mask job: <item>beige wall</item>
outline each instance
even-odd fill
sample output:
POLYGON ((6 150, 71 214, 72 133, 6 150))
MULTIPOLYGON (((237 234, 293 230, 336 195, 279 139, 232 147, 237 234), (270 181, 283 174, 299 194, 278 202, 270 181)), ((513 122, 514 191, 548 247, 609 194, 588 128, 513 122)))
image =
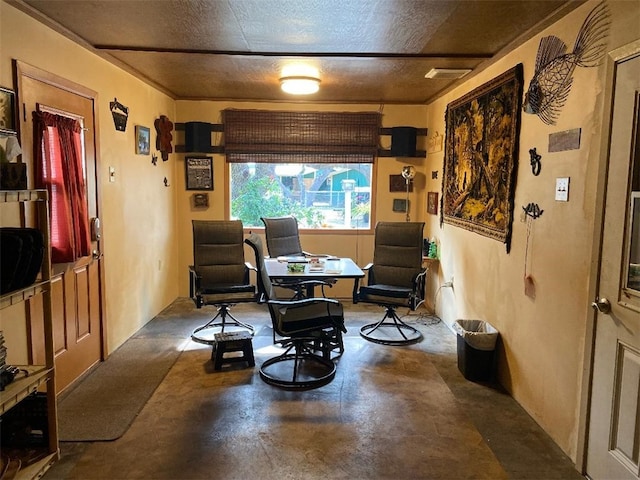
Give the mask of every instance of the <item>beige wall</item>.
MULTIPOLYGON (((179 190, 177 199, 179 242, 179 272, 184 272, 180 284, 180 296, 188 296, 188 286, 187 267, 193 262, 191 219, 224 219, 228 207, 225 202, 227 181, 226 166, 223 155, 214 155, 214 192, 209 192, 210 204, 209 209, 193 208, 192 192, 185 189, 184 154, 177 157, 179 190)), ((306 111, 379 111, 379 105, 338 105, 294 103, 265 103, 188 101, 177 101, 177 122, 199 121, 213 123, 221 123, 221 111, 227 108, 306 111)), ((334 234, 324 232, 316 234, 306 233, 301 234, 301 242, 305 251, 327 253, 353 258, 362 266, 372 260, 373 233, 345 234, 334 234)), ((414 164, 419 171, 424 167, 425 158, 398 158, 390 157, 378 159, 376 167, 377 194, 376 203, 377 220, 405 221, 405 214, 392 211, 392 198, 406 198, 406 193, 389 193, 389 174, 400 174, 403 165, 414 164)), ((425 127, 426 106, 401 106, 385 105, 382 111, 382 122, 384 127, 407 125, 421 128, 425 127)), ((424 198, 424 175, 417 175, 416 187, 410 198, 412 220, 420 220, 425 207, 424 198)), ((353 282, 344 280, 332 288, 331 295, 340 298, 351 299, 353 282)), ((381 136, 382 148, 390 148, 390 136, 381 136)), ((254 262, 253 253, 247 247, 245 260, 254 262)), ((220 134, 213 134, 212 141, 214 145, 220 144, 220 134)), ((184 134, 178 133, 177 142, 184 144, 184 134)))
MULTIPOLYGON (((411 219, 426 221, 425 236, 436 236, 441 246, 441 263, 437 280, 431 286, 430 304, 435 300, 438 313, 449 324, 459 318, 479 318, 491 322, 501 331, 500 379, 516 399, 574 460, 576 456, 585 330, 590 314, 589 284, 594 274, 591 270, 597 180, 604 68, 577 69, 571 93, 556 126, 546 126, 535 116, 523 114, 522 119, 511 254, 499 242, 447 225, 441 228, 438 217, 425 214, 426 191, 441 191, 443 151, 418 160, 379 158, 377 165, 377 219, 404 221, 404 214, 391 211, 391 199, 397 197, 388 192, 388 175, 399 173, 403 164, 414 163, 419 173, 412 198, 411 219), (522 206, 535 201, 546 211, 533 227, 529 246, 530 270, 536 282, 536 300, 524 295, 524 258, 527 229, 519 214, 522 206), (547 153, 548 134, 574 128, 582 128, 581 149, 560 153, 547 153), (555 177, 571 176, 570 202, 554 202, 555 177), (542 155, 542 174, 533 178, 528 162, 528 150, 535 146, 542 155), (437 285, 454 277, 454 289, 437 289, 437 285), (432 170, 439 171, 438 179, 431 179, 432 170)), ((200 102, 174 101, 0 1, 0 84, 11 87, 11 61, 14 57, 99 92, 100 180, 105 247, 108 346, 113 350, 175 298, 188 294, 187 267, 192 261, 191 219, 225 218, 225 168, 223 156, 214 155, 215 189, 210 195, 210 209, 196 212, 191 206, 191 193, 185 190, 184 155, 174 154, 153 168, 148 157, 134 155, 134 124, 153 126, 153 119, 164 113, 175 122, 200 121, 219 123, 221 110, 228 107, 288 109, 377 110, 379 106, 200 102), (126 133, 115 132, 107 104, 115 97, 131 109, 126 133), (116 167, 116 183, 108 183, 108 166, 116 167), (165 175, 171 187, 162 186, 165 175)), ((540 37, 554 33, 571 46, 582 21, 596 2, 589 2, 503 58, 498 63, 428 106, 384 106, 383 126, 409 125, 429 128, 430 135, 445 132, 444 113, 447 104, 520 62, 524 64, 525 90, 532 75, 540 37)), ((372 236, 303 235, 304 249, 351 256, 361 264, 371 260, 372 236)), ((610 49, 638 38, 639 14, 636 2, 611 2, 613 21, 610 49)), ((350 297, 350 285, 338 286, 333 294, 345 298, 350 297)), ((178 132, 174 144, 185 143, 178 132)))
MULTIPOLYGON (((454 289, 441 289, 437 303, 439 316, 449 324, 458 319, 481 319, 490 322, 501 332, 502 344, 499 350, 499 380, 572 459, 576 458, 584 345, 590 310, 589 281, 594 272, 590 271, 594 228, 596 176, 599 165, 598 153, 605 66, 596 68, 576 68, 571 92, 555 126, 547 126, 537 116, 523 113, 522 118, 511 253, 507 255, 503 243, 448 225, 440 229, 437 218, 428 218, 428 229, 434 232, 442 246, 441 282, 454 278, 454 289), (545 213, 534 222, 529 241, 529 271, 533 276, 536 286, 535 300, 524 294, 525 253, 527 231, 521 208, 531 202, 538 203, 545 213), (554 153, 548 153, 548 134, 575 128, 582 128, 581 149, 554 153), (554 201, 555 178, 570 176, 569 203, 554 201), (542 172, 537 178, 531 174, 528 150, 535 147, 542 156, 542 172)), ((503 58, 498 63, 428 106, 428 128, 444 132, 444 113, 448 103, 519 63, 524 63, 525 92, 534 73, 536 55, 540 38, 552 34, 564 40, 571 49, 583 20, 596 3, 589 2, 503 58)), ((612 14, 610 49, 637 39, 640 33, 639 8, 631 2, 610 2, 612 14)), ((439 168, 442 174, 443 152, 427 158, 429 168, 439 168)))
MULTIPOLYGON (((0 2, 0 85, 12 87, 12 59, 17 59, 62 77, 98 92, 99 160, 101 215, 104 236, 106 315, 109 353, 116 348, 178 296, 176 216, 176 162, 172 154, 168 162, 159 161, 156 167, 152 165, 150 156, 135 155, 135 124, 150 126, 155 143, 154 119, 162 114, 175 118, 175 103, 172 99, 46 27, 4 2, 0 2), (130 109, 126 132, 116 132, 108 104, 116 98, 130 109), (108 166, 116 169, 116 183, 108 183, 108 166), (166 188, 162 182, 166 175, 171 187, 166 188)), ((2 311, 2 322, 19 314, 13 308, 10 312, 2 311)), ((25 161, 30 162, 26 152, 25 161)))

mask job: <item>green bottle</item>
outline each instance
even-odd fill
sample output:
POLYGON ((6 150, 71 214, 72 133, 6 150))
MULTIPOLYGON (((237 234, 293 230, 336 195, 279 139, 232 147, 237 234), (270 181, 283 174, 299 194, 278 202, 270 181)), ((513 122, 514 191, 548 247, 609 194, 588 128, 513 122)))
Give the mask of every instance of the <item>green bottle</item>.
POLYGON ((428 257, 431 258, 437 258, 438 254, 437 250, 437 246, 435 238, 433 238, 430 242, 429 246, 429 250, 428 257))

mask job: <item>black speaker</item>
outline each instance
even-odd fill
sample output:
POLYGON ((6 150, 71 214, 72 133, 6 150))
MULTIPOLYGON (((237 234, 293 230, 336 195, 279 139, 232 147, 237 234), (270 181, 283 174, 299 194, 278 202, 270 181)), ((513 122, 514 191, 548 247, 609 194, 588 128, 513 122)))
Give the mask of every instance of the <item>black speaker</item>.
POLYGON ((413 127, 391 127, 391 133, 392 140, 391 143, 391 155, 398 157, 414 157, 416 153, 417 128, 413 127))
POLYGON ((191 152, 211 153, 211 140, 212 124, 205 122, 185 122, 185 148, 186 152, 191 152))

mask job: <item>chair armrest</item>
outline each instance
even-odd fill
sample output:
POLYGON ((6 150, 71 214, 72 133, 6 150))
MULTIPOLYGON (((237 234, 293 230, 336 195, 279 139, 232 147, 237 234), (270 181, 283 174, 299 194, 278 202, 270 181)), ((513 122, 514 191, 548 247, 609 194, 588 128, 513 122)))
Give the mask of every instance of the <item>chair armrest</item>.
POLYGON ((245 262, 245 265, 248 270, 253 270, 251 271, 257 272, 257 268, 253 266, 250 262, 245 262))
POLYGON ((190 289, 190 297, 194 302, 199 309, 202 304, 202 300, 200 294, 199 295, 201 278, 195 269, 194 265, 190 265, 189 267, 190 289))
POLYGON ((369 263, 360 269, 364 270, 362 271, 367 271, 371 269, 373 267, 373 263, 369 263))
POLYGON ((423 302, 425 298, 426 280, 426 275, 428 268, 424 268, 421 272, 416 275, 413 281, 413 291, 412 304, 411 309, 415 310, 419 304, 423 302))

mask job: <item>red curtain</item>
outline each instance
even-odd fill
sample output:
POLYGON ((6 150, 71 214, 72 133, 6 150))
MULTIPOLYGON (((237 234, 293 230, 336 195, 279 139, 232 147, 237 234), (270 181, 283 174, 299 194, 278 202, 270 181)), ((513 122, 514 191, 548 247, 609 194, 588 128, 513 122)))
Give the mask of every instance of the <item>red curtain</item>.
POLYGON ((81 126, 78 120, 47 112, 37 111, 34 114, 34 128, 36 167, 36 188, 48 189, 50 204, 52 260, 53 263, 72 262, 89 254, 91 245, 88 214, 86 187, 83 164, 81 133, 81 126))

